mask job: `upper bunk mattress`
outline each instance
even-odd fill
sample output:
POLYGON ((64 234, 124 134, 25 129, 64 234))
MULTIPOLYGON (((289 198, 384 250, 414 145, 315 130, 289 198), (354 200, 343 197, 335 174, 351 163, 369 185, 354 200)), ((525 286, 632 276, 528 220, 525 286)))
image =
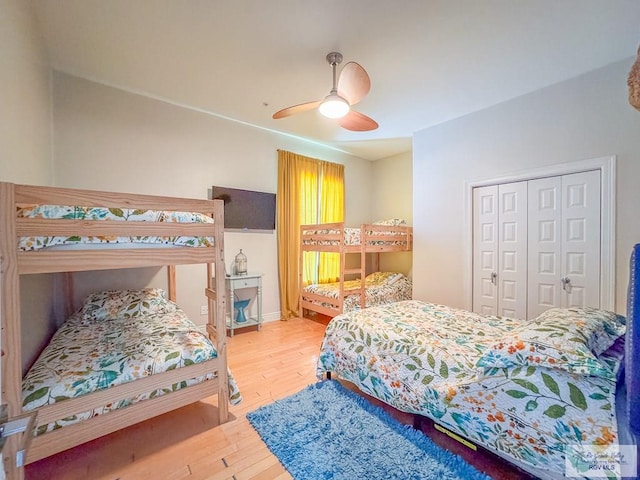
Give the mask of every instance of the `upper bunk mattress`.
MULTIPOLYGON (((22 218, 33 218, 83 220, 97 221, 102 220, 142 222, 208 223, 214 223, 213 218, 203 214, 195 212, 163 211, 151 210, 49 205, 39 205, 35 206, 23 206, 18 208, 17 217, 22 218)), ((118 236, 100 236, 64 236, 20 237, 18 246, 21 251, 36 250, 47 247, 91 244, 95 245, 134 244, 197 247, 213 247, 215 238, 209 237, 172 236, 171 237, 149 236, 124 237, 118 236)))
MULTIPOLYGON (((341 230, 343 231, 343 243, 347 246, 357 246, 361 245, 361 228, 350 227, 346 227, 342 229, 326 229, 321 228, 304 230, 304 234, 317 236, 328 235, 339 235, 341 230)), ((386 230, 375 230, 376 236, 388 236, 389 240, 377 238, 376 240, 367 240, 367 245, 395 246, 406 245, 407 239, 407 233, 391 226, 386 230)), ((317 238, 319 239, 303 239, 302 246, 340 246, 340 240, 336 240, 317 238)), ((373 234, 373 230, 365 233, 373 234)))
MULTIPOLYGON (((60 327, 23 380, 23 410, 29 410, 128 382, 155 374, 216 358, 217 353, 212 343, 174 303, 167 300, 161 300, 158 305, 149 305, 148 296, 145 304, 133 303, 124 307, 130 313, 114 319, 107 310, 102 310, 100 316, 97 309, 86 308, 74 314, 60 327)), ((202 378, 185 379, 177 384, 115 403, 38 428, 38 433, 42 433, 149 398, 212 378, 209 374, 202 378)), ((241 396, 234 378, 229 374, 230 404, 240 403, 241 396)))

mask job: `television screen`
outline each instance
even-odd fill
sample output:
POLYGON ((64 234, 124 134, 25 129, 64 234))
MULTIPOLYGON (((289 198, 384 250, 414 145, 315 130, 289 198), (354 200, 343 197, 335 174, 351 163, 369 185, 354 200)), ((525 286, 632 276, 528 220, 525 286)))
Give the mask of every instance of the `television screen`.
POLYGON ((275 230, 276 203, 276 195, 272 193, 261 192, 216 186, 212 186, 212 199, 222 199, 224 202, 224 226, 228 229, 255 230, 275 230))

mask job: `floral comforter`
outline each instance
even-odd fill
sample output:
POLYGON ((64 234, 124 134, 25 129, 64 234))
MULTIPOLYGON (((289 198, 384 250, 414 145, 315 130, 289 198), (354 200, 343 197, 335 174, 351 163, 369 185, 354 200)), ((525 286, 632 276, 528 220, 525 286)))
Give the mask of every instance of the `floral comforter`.
MULTIPOLYGON (((62 325, 23 380, 23 410, 30 410, 57 402, 161 372, 216 358, 217 353, 212 344, 186 316, 181 309, 167 313, 101 321, 88 321, 79 313, 73 315, 62 325)), ((36 433, 40 434, 58 428, 150 398, 210 379, 213 375, 186 380, 176 384, 90 411, 46 425, 39 426, 36 433)), ((230 403, 237 404, 242 399, 234 378, 229 374, 230 403)))
MULTIPOLYGON (((598 359, 613 375, 608 378, 576 374, 560 369, 535 366, 541 352, 523 353, 534 362, 527 366, 488 369, 477 366, 497 338, 513 338, 526 321, 481 315, 457 309, 415 301, 407 301, 338 315, 327 326, 317 366, 318 377, 329 371, 354 384, 361 390, 402 411, 424 415, 477 443, 533 466, 559 472, 565 472, 564 450, 567 444, 611 444, 617 441, 617 423, 615 413, 616 374, 622 357, 619 345, 602 354, 598 359)), ((507 347, 516 351, 522 346, 519 341, 507 347)))
MULTIPOLYGON (((158 211, 150 210, 87 207, 48 205, 39 205, 19 208, 18 217, 29 218, 130 221, 137 222, 144 221, 190 223, 213 223, 213 219, 203 214, 191 212, 158 211)), ((94 244, 161 244, 177 246, 202 247, 211 247, 214 243, 213 237, 199 237, 177 236, 168 237, 150 236, 123 237, 115 236, 91 236, 87 237, 73 236, 59 236, 35 237, 21 237, 18 246, 20 250, 37 250, 42 248, 63 245, 94 244)))
MULTIPOLYGON (((412 299, 412 284, 411 280, 401 274, 392 272, 377 272, 367 276, 365 280, 365 305, 368 307, 406 300, 412 299)), ((313 284, 304 288, 305 292, 313 293, 334 299, 338 299, 340 291, 340 285, 338 281, 334 283, 313 284)), ((360 309, 360 293, 354 293, 346 296, 343 303, 343 312, 348 312, 360 309)), ((344 290, 360 288, 361 280, 350 280, 344 282, 344 290)), ((317 302, 314 300, 309 300, 313 303, 317 303, 323 306, 331 307, 329 303, 317 302)))

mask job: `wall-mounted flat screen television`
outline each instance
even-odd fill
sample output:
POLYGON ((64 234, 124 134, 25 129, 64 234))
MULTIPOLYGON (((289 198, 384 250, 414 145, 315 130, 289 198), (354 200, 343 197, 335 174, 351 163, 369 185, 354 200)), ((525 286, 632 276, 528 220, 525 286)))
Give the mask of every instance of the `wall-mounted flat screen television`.
POLYGON ((276 218, 276 194, 270 193, 216 186, 212 186, 212 199, 222 199, 224 202, 224 223, 225 229, 252 230, 274 230, 276 218))

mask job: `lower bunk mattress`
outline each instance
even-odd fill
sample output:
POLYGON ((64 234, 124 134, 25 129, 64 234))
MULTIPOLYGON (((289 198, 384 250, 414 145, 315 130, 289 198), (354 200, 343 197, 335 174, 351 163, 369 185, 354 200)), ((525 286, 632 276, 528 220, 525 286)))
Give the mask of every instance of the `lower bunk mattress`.
MULTIPOLYGON (((368 307, 412 299, 412 281, 401 273, 391 272, 375 272, 365 276, 365 306, 368 307)), ((304 288, 304 292, 312 293, 335 300, 339 299, 340 291, 340 285, 338 281, 333 283, 313 284, 304 288)), ((360 309, 360 293, 352 293, 345 297, 343 303, 343 312, 348 312, 360 309)), ((361 284, 361 280, 349 280, 344 282, 344 290, 359 289, 361 284)), ((327 307, 331 307, 330 303, 312 300, 312 303, 327 307)))
POLYGON ((587 309, 553 309, 532 321, 488 316, 418 301, 406 301, 338 315, 328 324, 318 360, 317 373, 319 379, 329 372, 356 385, 360 390, 402 411, 426 416, 468 439, 518 463, 552 472, 565 472, 565 452, 567 445, 611 445, 619 442, 616 412, 616 390, 624 348, 624 318, 612 313, 587 309))
MULTIPOLYGON (((63 324, 23 379, 23 410, 28 411, 155 374, 216 358, 217 353, 212 343, 174 303, 164 299, 164 293, 158 289, 144 289, 141 298, 138 292, 104 292, 97 294, 63 324)), ((48 432, 86 419, 213 378, 213 373, 197 378, 187 378, 175 384, 129 398, 38 427, 36 434, 48 432)), ((229 374, 230 404, 241 402, 241 395, 233 376, 229 374)))

